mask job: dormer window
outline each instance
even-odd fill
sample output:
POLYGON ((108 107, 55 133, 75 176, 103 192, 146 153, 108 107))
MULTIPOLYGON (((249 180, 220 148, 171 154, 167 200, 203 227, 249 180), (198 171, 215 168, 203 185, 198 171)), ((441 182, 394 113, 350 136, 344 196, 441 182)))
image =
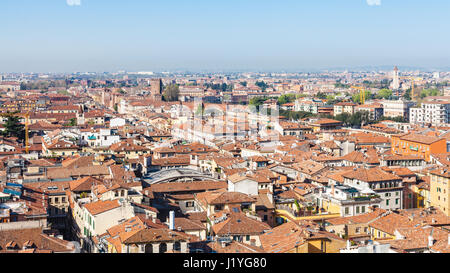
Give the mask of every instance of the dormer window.
POLYGON ((34 249, 38 247, 34 244, 35 243, 31 241, 27 241, 27 243, 26 241, 23 247, 25 249, 34 249))
POLYGON ((17 250, 18 248, 18 244, 14 241, 10 241, 10 242, 5 245, 7 246, 5 246, 7 250, 17 250))

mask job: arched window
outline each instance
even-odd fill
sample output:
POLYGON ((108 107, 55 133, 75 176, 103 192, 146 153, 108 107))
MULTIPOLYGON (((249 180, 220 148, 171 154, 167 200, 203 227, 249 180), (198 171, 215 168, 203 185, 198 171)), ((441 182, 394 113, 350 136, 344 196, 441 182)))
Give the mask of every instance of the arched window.
POLYGON ((153 245, 151 244, 146 244, 145 247, 145 253, 153 253, 153 245))
POLYGON ((175 251, 181 251, 181 243, 179 242, 175 242, 173 247, 175 251))
POLYGON ((159 246, 159 253, 166 253, 167 251, 167 244, 165 243, 161 243, 159 246))

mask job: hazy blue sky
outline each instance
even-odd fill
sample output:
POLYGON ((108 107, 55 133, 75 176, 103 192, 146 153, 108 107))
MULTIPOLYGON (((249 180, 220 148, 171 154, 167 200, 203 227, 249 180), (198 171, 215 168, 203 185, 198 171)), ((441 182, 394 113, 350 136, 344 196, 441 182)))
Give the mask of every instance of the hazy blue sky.
POLYGON ((372 65, 385 65, 443 67, 450 67, 450 1, 445 0, 189 0, 0 0, 1 15, 0 72, 50 72, 140 70, 152 71, 180 69, 253 69, 258 70, 301 69, 329 67, 350 67, 372 65))

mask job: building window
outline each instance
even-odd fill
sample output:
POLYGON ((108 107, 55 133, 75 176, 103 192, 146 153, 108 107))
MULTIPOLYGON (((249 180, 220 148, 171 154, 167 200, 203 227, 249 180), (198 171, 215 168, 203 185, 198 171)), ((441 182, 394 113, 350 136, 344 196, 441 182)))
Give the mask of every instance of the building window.
POLYGON ((386 200, 386 206, 389 206, 389 200, 386 200))
POLYGON ((355 229, 355 233, 358 234, 360 233, 360 228, 358 227, 355 229))
POLYGON ((348 215, 349 213, 349 209, 347 206, 345 209, 345 215, 348 215))

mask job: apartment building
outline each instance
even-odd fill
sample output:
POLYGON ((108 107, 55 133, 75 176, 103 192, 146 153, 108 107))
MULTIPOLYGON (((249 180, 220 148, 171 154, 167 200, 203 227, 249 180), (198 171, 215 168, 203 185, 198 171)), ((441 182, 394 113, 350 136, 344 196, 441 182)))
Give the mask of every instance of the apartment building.
POLYGON ((450 123, 450 97, 435 97, 422 102, 421 107, 413 108, 410 109, 410 122, 416 124, 424 124, 441 125, 450 123))
POLYGON ((372 120, 376 120, 380 119, 383 115, 384 112, 383 105, 378 103, 371 103, 373 104, 368 104, 360 105, 355 107, 355 112, 362 111, 370 112, 369 113, 369 118, 372 120))
POLYGON ((355 113, 355 109, 357 105, 357 104, 349 102, 341 102, 334 105, 334 116, 345 113, 352 115, 355 113))
POLYGON ((310 99, 306 98, 302 98, 297 100, 296 100, 294 104, 294 110, 297 111, 309 112, 315 114, 317 114, 319 109, 319 107, 324 106, 324 102, 322 100, 310 99))
POLYGON ((449 169, 440 168, 440 169, 430 172, 430 196, 431 206, 433 206, 440 209, 445 215, 450 216, 450 173, 449 169))
POLYGON ((416 103, 409 101, 399 100, 395 101, 389 100, 385 100, 381 102, 383 106, 384 110, 384 116, 390 118, 401 117, 405 119, 409 119, 409 109, 416 103))
POLYGON ((393 154, 404 155, 411 155, 420 157, 425 159, 425 161, 430 162, 430 155, 444 152, 447 148, 446 139, 437 137, 421 135, 413 133, 409 133, 407 134, 397 135, 393 135, 391 139, 391 150, 393 154))
POLYGON ((403 203, 403 182, 401 177, 384 171, 380 167, 370 168, 371 169, 360 168, 348 173, 343 174, 344 180, 344 184, 355 188, 368 195, 372 194, 377 195, 381 198, 380 208, 388 210, 402 209, 403 203))

